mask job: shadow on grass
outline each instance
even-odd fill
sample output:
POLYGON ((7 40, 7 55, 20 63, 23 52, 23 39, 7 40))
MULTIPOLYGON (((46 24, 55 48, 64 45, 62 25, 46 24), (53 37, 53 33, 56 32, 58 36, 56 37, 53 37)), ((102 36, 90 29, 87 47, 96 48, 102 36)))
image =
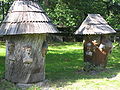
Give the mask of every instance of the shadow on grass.
POLYGON ((65 52, 61 54, 60 54, 53 50, 51 50, 57 53, 50 53, 51 51, 50 49, 49 51, 46 58, 46 79, 50 80, 52 84, 54 84, 59 87, 61 87, 60 85, 60 83, 62 83, 61 85, 66 85, 68 81, 69 82, 76 82, 76 80, 85 79, 96 79, 109 78, 107 79, 115 77, 120 71, 119 66, 120 68, 120 61, 117 59, 120 59, 120 53, 119 51, 120 49, 118 50, 115 49, 109 59, 107 68, 104 70, 96 73, 96 72, 89 73, 85 72, 81 72, 80 69, 81 71, 84 65, 83 62, 83 53, 81 51, 65 52))
MULTIPOLYGON (((63 42, 65 43, 61 42, 60 42, 58 43, 49 43, 50 46, 61 46, 70 45, 74 45, 75 42, 71 42, 67 43, 69 42, 63 42)), ((83 43, 76 42, 76 46, 77 45, 81 46, 82 44, 83 43)))

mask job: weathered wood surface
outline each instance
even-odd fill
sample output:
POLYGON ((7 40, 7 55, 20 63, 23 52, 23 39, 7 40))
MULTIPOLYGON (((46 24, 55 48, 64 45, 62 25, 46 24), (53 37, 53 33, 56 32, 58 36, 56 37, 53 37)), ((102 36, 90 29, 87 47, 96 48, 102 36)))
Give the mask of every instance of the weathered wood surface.
MULTIPOLYGON (((107 58, 110 51, 111 51, 112 45, 111 40, 110 42, 107 38, 99 39, 101 38, 91 37, 93 38, 89 37, 91 38, 86 38, 85 42, 84 43, 84 61, 87 62, 88 62, 94 65, 104 67, 107 65, 107 58), (104 47, 101 47, 102 44, 104 47)), ((98 37, 100 37, 99 35, 98 37)))
POLYGON ((0 34, 1 35, 8 35, 23 34, 32 34, 37 33, 35 34, 48 33, 58 33, 58 31, 56 31, 56 30, 53 26, 53 24, 49 23, 43 23, 31 22, 29 23, 4 23, 1 25, 0 34))
POLYGON ((45 78, 45 72, 44 68, 45 60, 45 54, 43 57, 42 50, 42 49, 46 48, 44 47, 43 46, 43 42, 45 41, 46 35, 44 34, 40 34, 42 35, 20 35, 16 37, 17 36, 11 36, 8 38, 7 36, 7 40, 6 45, 7 45, 6 56, 6 63, 5 61, 6 67, 5 65, 6 69, 5 78, 6 79, 12 82, 19 83, 31 83, 43 81, 45 78))
POLYGON ((8 13, 7 15, 3 21, 0 28, 0 35, 8 35, 25 34, 31 34, 38 33, 36 34, 47 33, 58 33, 58 32, 57 28, 53 25, 51 21, 42 8, 42 7, 39 6, 38 3, 28 0, 27 1, 25 0, 21 0, 19 1, 14 1, 14 2, 10 8, 8 13))
POLYGON ((107 23, 100 14, 88 14, 88 15, 79 28, 75 33, 76 34, 82 34, 87 35, 85 34, 89 35, 104 34, 116 33, 116 32, 112 27, 107 24, 107 23))
MULTIPOLYGON (((29 11, 36 11, 43 12, 43 9, 39 6, 40 5, 35 2, 34 1, 36 0, 19 0, 15 0, 10 8, 9 12, 23 11, 26 11, 24 12, 29 11)), ((39 1, 37 0, 36 1, 39 1)))

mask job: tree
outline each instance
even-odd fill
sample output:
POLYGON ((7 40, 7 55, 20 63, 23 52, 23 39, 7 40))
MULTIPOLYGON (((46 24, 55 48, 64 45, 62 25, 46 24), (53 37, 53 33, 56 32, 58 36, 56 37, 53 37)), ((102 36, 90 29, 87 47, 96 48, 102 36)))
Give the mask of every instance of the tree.
POLYGON ((107 13, 107 19, 110 25, 112 25, 115 29, 119 29, 120 27, 120 1, 118 0, 103 0, 104 4, 105 2, 107 9, 106 7, 107 13))
MULTIPOLYGON (((74 32, 75 30, 74 26, 75 27, 79 27, 85 18, 86 18, 87 14, 91 13, 96 14, 98 13, 102 15, 114 29, 116 29, 120 28, 120 0, 33 0, 35 1, 39 1, 42 6, 47 13, 50 18, 52 19, 54 24, 58 26, 56 27, 65 27, 70 29, 66 29, 70 32, 74 32)), ((7 1, 9 0, 5 0, 7 1)))
POLYGON ((57 1, 53 0, 47 0, 47 6, 45 3, 46 0, 43 0, 43 3, 41 0, 41 3, 45 9, 50 18, 52 18, 52 19, 54 23, 55 24, 59 27, 67 27, 69 28, 70 26, 69 32, 73 32, 75 31, 73 27, 79 27, 80 25, 83 21, 89 12, 90 13, 99 13, 103 15, 101 16, 105 16, 106 15, 105 11, 106 13, 106 8, 105 3, 104 3, 100 0, 55 0, 57 1))

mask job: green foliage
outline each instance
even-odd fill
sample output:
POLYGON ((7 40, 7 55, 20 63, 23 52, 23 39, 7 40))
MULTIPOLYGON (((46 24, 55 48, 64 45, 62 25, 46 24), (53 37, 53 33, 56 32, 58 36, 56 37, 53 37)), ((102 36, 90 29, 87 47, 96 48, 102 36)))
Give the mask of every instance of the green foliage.
POLYGON ((6 52, 5 48, 5 44, 2 42, 0 42, 0 79, 4 77, 4 73, 5 69, 4 67, 5 63, 4 64, 5 56, 4 58, 5 54, 5 50, 6 52))
POLYGON ((115 29, 119 29, 120 27, 120 0, 104 0, 102 1, 106 4, 106 8, 107 14, 106 18, 110 25, 115 29))
POLYGON ((53 23, 57 25, 59 27, 71 27, 71 30, 70 28, 69 32, 73 32, 75 31, 73 27, 76 26, 74 27, 79 27, 80 25, 89 13, 94 14, 98 14, 98 13, 102 15, 109 23, 114 29, 116 29, 120 28, 120 19, 119 21, 120 13, 119 15, 120 11, 120 7, 119 5, 120 1, 118 0, 55 0, 57 1, 51 0, 43 0, 43 3, 41 0, 42 8, 43 6, 48 15, 53 21, 53 23), (47 1, 47 4, 44 2, 47 1))
MULTIPOLYGON (((70 26, 69 32, 73 32, 77 30, 74 30, 74 27, 79 27, 85 18, 86 18, 87 14, 91 13, 92 14, 98 14, 98 13, 102 15, 109 23, 114 29, 119 29, 120 27, 120 0, 40 0, 40 3, 47 13, 49 17, 54 21, 52 22, 58 26, 56 27, 67 27, 69 28, 70 26)), ((0 12, 0 19, 4 18, 2 16, 2 9, 0 12)), ((8 9, 8 5, 5 5, 5 13, 8 9)), ((10 0, 5 0, 5 2, 8 2, 12 0, 10 0)))
POLYGON ((111 16, 108 16, 106 20, 107 20, 109 24, 113 26, 113 28, 118 29, 120 29, 120 15, 116 15, 112 14, 111 16))
POLYGON ((43 90, 41 88, 35 85, 31 86, 33 87, 29 87, 28 89, 25 90, 43 90))
POLYGON ((47 8, 48 16, 49 14, 50 18, 51 16, 55 24, 57 24, 57 25, 62 27, 69 26, 74 26, 75 24, 75 19, 73 17, 72 13, 73 11, 69 8, 67 4, 62 2, 63 1, 59 0, 56 5, 53 12, 54 12, 54 14, 50 12, 50 10, 51 9, 47 8))
POLYGON ((7 12, 10 6, 9 2, 12 2, 14 0, 1 0, 0 3, 0 21, 2 21, 5 17, 6 14, 7 16, 7 12))

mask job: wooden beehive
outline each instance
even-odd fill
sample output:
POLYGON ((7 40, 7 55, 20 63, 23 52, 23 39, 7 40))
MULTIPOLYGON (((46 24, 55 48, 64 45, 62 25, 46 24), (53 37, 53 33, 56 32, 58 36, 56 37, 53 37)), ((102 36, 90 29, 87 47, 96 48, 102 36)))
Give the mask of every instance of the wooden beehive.
POLYGON ((33 83, 43 81, 45 78, 45 70, 44 66, 45 62, 45 51, 47 47, 46 38, 46 34, 49 33, 58 33, 58 31, 55 26, 51 23, 51 21, 45 13, 44 11, 37 3, 30 0, 16 0, 12 5, 10 8, 8 13, 1 25, 0 30, 0 35, 4 36, 4 37, 6 40, 6 47, 7 45, 6 52, 5 70, 6 69, 5 75, 5 79, 6 79, 12 82, 19 83, 33 83))
POLYGON ((100 14, 88 14, 87 18, 85 19, 79 28, 75 33, 76 34, 85 35, 84 50, 84 61, 87 62, 91 63, 92 64, 97 66, 101 66, 105 67, 107 63, 107 58, 108 54, 110 51, 112 47, 112 42, 107 38, 109 37, 108 34, 116 33, 116 31, 110 27, 107 23, 102 17, 100 14))

